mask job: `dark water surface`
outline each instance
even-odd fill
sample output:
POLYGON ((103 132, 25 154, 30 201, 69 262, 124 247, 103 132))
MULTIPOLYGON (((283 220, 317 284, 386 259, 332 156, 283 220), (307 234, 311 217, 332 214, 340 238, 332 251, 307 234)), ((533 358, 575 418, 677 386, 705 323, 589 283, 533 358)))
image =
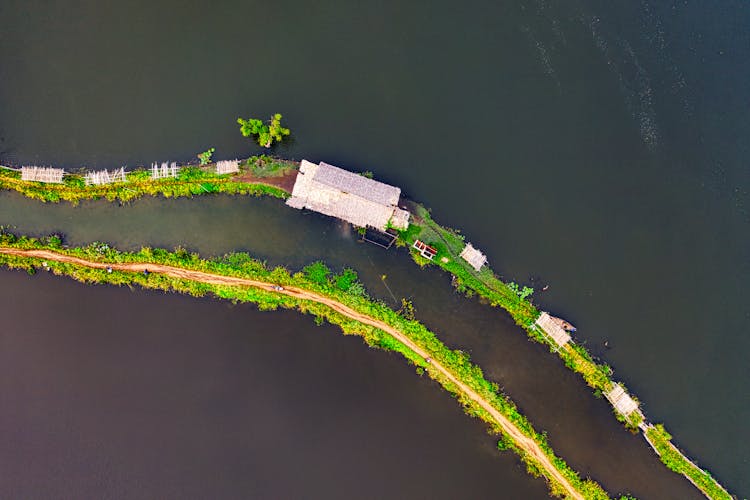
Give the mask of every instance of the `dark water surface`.
POLYGON ((311 319, 289 312, 266 314, 247 307, 150 292, 86 286, 40 274, 34 278, 4 270, 0 272, 0 310, 6 319, 0 337, 0 384, 3 406, 0 416, 0 488, 5 498, 472 498, 494 496, 546 498, 545 484, 528 476, 513 455, 498 453, 480 423, 468 421, 454 401, 426 378, 420 378, 396 356, 369 349, 357 338, 343 338, 332 326, 313 328, 311 319))
MULTIPOLYGON (((372 294, 398 308, 401 296, 413 300, 419 318, 436 331, 448 345, 466 350, 483 366, 491 380, 501 385, 539 429, 549 431, 552 446, 570 461, 576 470, 595 478, 611 491, 633 493, 640 497, 679 498, 697 497, 697 493, 687 482, 664 469, 642 439, 627 432, 614 419, 605 401, 596 399, 574 374, 565 368, 541 346, 529 342, 506 314, 455 294, 446 275, 436 270, 426 271, 415 266, 405 251, 386 251, 359 242, 350 227, 319 215, 290 210, 276 199, 233 198, 224 196, 171 200, 149 198, 121 207, 105 202, 91 202, 78 207, 67 205, 45 205, 8 192, 0 194, 0 205, 19 233, 29 234, 64 233, 70 245, 80 245, 99 238, 124 249, 137 250, 143 244, 171 248, 182 244, 205 255, 221 255, 234 249, 246 250, 267 261, 269 265, 285 264, 295 270, 312 261, 323 258, 336 269, 349 266, 359 270, 363 281, 372 294)), ((437 442, 431 453, 441 453, 437 442)), ((491 489, 485 495, 495 495, 491 489)))
MULTIPOLYGON (((579 337, 606 360, 643 401, 648 416, 667 423, 679 443, 737 494, 749 495, 750 385, 747 285, 750 275, 749 152, 750 7, 745 3, 568 2, 559 7, 545 1, 490 2, 268 3, 102 2, 58 3, 6 0, 0 3, 0 162, 110 166, 188 157, 213 145, 222 159, 256 151, 236 133, 235 116, 283 112, 295 135, 277 154, 327 161, 358 170, 371 170, 434 208, 437 220, 463 229, 507 278, 551 287, 536 299, 543 307, 566 316, 579 327, 579 337)), ((429 278, 397 256, 376 257, 373 249, 353 249, 334 223, 273 209, 272 201, 214 199, 202 202, 144 200, 125 209, 100 205, 45 207, 0 194, 0 224, 16 224, 25 231, 62 230, 73 244, 102 238, 127 247, 181 243, 211 254, 239 248, 294 267, 315 258, 357 265, 376 293, 388 294, 378 280, 390 258, 395 296, 413 295, 421 317, 486 366, 567 459, 614 491, 631 491, 642 496, 684 498, 683 481, 669 479, 643 451, 644 445, 612 424, 605 406, 555 363, 499 320, 503 316, 451 296, 445 279, 434 273, 429 278), (442 299, 419 293, 420 280, 431 280, 442 299), (270 229, 280 224, 290 229, 288 234, 270 229)), ((280 329, 285 320, 267 320, 280 329)))

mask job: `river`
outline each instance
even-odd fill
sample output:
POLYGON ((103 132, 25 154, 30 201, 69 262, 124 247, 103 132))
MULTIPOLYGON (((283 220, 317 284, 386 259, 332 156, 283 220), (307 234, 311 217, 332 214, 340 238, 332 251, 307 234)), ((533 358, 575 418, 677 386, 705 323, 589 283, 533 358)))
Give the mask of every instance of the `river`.
MULTIPOLYGON (((616 374, 641 398, 648 416, 667 424, 679 444, 734 492, 748 495, 750 393, 749 389, 746 284, 750 278, 747 141, 750 125, 746 111, 750 12, 744 3, 726 2, 720 7, 623 2, 605 7, 584 1, 558 6, 543 2, 372 4, 223 3, 221 7, 198 3, 60 4, 5 1, 0 6, 4 27, 0 35, 0 162, 108 167, 186 158, 213 145, 221 159, 258 151, 236 132, 235 117, 282 112, 294 135, 276 154, 325 161, 355 170, 370 170, 433 208, 436 220, 462 229, 507 279, 550 288, 534 300, 579 326, 578 338, 614 367, 616 374)), ((99 204, 43 206, 4 193, 0 197, 0 222, 33 232, 62 231, 72 244, 102 239, 126 247, 182 244, 209 254, 244 248, 274 263, 298 267, 316 258, 356 267, 374 293, 389 296, 379 279, 384 273, 395 295, 413 297, 419 316, 453 346, 465 348, 549 436, 553 446, 575 466, 614 491, 630 491, 641 496, 685 498, 684 482, 660 471, 640 439, 616 427, 607 409, 552 357, 527 342, 502 314, 453 295, 443 274, 421 272, 401 254, 361 246, 345 228, 317 216, 290 213, 271 199, 142 200, 127 207, 99 204)), ((522 471, 500 465, 494 474, 511 477, 523 497, 541 493, 522 471)), ((307 334, 309 322, 272 315, 264 331, 287 328, 307 334)), ((96 324, 57 309, 58 321, 92 333, 96 324)), ((2 292, 45 279, 3 274, 2 292)), ((51 281, 47 287, 62 286, 82 304, 93 300, 87 290, 51 281)), ((488 446, 476 424, 467 419, 460 432, 474 433, 478 451, 488 446)), ((128 390, 147 399, 164 393, 165 388, 132 385, 128 390)), ((372 354, 377 376, 387 381, 385 356, 372 354)), ((393 403, 382 403, 393 418, 409 420, 393 403)), ((409 394, 438 398, 430 384, 409 394)), ((369 482, 376 482, 387 462, 379 461, 369 482)), ((498 494, 489 480, 478 497, 498 494)), ((143 326, 119 326, 137 336, 143 326)), ((94 418, 83 408, 76 408, 78 418, 94 418)), ((122 306, 136 316, 131 297, 122 306)), ((21 365, 33 379, 35 364, 21 365)), ((318 409, 312 397, 302 411, 318 409)))

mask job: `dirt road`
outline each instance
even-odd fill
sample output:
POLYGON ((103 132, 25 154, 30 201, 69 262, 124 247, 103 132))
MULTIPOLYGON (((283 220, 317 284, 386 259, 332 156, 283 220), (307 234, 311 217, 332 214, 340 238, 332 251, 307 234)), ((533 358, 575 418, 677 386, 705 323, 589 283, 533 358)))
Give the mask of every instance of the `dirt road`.
POLYGON ((522 433, 516 426, 476 392, 453 375, 453 373, 434 360, 430 359, 429 354, 413 342, 404 334, 389 325, 358 312, 341 303, 323 295, 294 287, 285 287, 281 289, 276 285, 267 282, 226 276, 156 264, 133 263, 121 264, 104 264, 44 250, 23 250, 12 248, 0 247, 0 253, 68 263, 91 268, 104 269, 109 267, 114 270, 130 272, 148 272, 210 284, 252 287, 305 300, 309 300, 322 304, 347 317, 382 330, 392 336, 422 358, 430 361, 432 367, 453 384, 463 393, 489 413, 501 427, 514 441, 517 446, 527 452, 539 465, 547 476, 562 486, 570 498, 585 499, 558 470, 536 442, 522 433))

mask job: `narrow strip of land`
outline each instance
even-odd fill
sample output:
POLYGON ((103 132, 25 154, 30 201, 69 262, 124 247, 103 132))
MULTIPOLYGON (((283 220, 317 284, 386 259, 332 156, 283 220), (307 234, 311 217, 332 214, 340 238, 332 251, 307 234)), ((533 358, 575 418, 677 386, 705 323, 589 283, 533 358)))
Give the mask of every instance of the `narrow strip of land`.
POLYGON ((280 287, 272 283, 205 272, 158 264, 140 263, 105 263, 93 261, 45 250, 26 250, 0 246, 0 253, 15 256, 67 263, 84 267, 141 273, 146 271, 150 273, 156 273, 175 278, 217 285, 253 287, 269 292, 290 296, 300 300, 312 301, 326 306, 342 315, 385 332, 406 346, 423 359, 467 397, 475 402, 491 416, 518 447, 530 455, 543 469, 548 478, 557 483, 565 490, 570 498, 583 500, 584 496, 558 471, 552 461, 536 442, 525 434, 491 404, 470 387, 462 382, 449 370, 436 361, 430 359, 429 354, 412 341, 408 336, 386 323, 363 314, 327 296, 296 287, 280 287))

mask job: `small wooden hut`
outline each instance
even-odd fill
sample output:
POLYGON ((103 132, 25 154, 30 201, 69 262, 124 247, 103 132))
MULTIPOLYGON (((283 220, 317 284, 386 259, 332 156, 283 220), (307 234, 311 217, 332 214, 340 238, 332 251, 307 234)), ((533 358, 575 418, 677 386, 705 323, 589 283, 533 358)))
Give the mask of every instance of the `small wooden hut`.
POLYGON ((460 254, 460 257, 466 261, 477 271, 479 271, 483 265, 487 264, 487 259, 485 255, 480 251, 472 246, 469 242, 464 248, 460 254))
POLYGON ((31 166, 23 166, 21 170, 22 174, 22 180, 27 181, 32 181, 46 183, 63 183, 64 169, 51 168, 31 166))
POLYGON ((216 162, 216 174, 226 174, 235 173, 239 172, 239 160, 225 160, 216 162))
POLYGON ((609 401, 617 412, 626 417, 638 409, 638 404, 624 389, 621 384, 615 384, 611 390, 605 393, 605 396, 609 401))
POLYGON ((359 227, 366 227, 370 226, 383 231, 390 227, 402 230, 408 228, 409 212, 398 207, 401 189, 322 162, 318 165, 302 159, 292 194, 285 204, 298 209, 305 208, 347 221, 359 227))
POLYGON ((559 346, 561 347, 570 342, 571 338, 569 334, 560 324, 557 320, 546 312, 542 312, 535 324, 549 337, 559 346))

